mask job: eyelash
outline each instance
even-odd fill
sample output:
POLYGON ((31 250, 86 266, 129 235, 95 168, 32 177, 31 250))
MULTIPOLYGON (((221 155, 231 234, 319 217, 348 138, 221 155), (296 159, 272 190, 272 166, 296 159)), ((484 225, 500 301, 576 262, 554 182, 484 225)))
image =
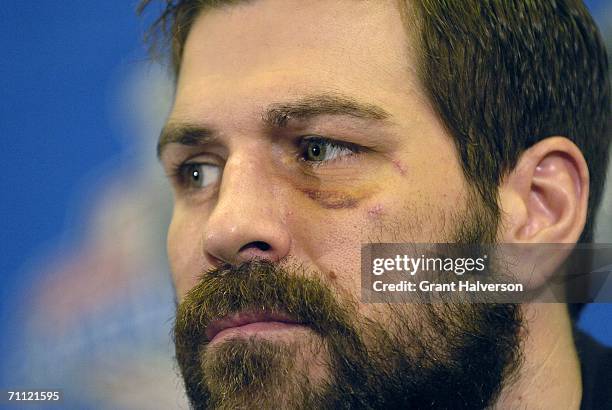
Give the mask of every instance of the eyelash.
POLYGON ((322 166, 331 162, 341 161, 346 160, 355 155, 362 153, 366 148, 351 143, 339 141, 328 138, 315 135, 308 135, 300 138, 297 144, 298 146, 298 152, 297 156, 300 161, 310 167, 314 168, 322 166), (339 157, 326 160, 316 161, 306 159, 307 151, 305 151, 305 143, 315 143, 326 144, 334 150, 341 150, 350 151, 350 154, 338 156, 339 157))
MULTIPOLYGON (((188 173, 191 167, 198 166, 208 166, 220 167, 217 165, 205 162, 196 161, 190 160, 171 165, 170 171, 166 176, 172 181, 179 187, 186 190, 194 190, 199 188, 190 186, 189 177, 188 173)), ((205 187, 199 189, 207 188, 205 187)))

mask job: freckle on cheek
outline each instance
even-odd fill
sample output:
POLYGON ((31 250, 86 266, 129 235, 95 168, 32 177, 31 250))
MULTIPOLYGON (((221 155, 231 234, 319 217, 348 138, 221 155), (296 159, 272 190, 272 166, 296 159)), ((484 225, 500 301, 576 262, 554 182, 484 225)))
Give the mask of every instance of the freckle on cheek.
POLYGON ((334 280, 337 279, 337 276, 335 272, 331 270, 330 270, 327 275, 330 280, 334 280))

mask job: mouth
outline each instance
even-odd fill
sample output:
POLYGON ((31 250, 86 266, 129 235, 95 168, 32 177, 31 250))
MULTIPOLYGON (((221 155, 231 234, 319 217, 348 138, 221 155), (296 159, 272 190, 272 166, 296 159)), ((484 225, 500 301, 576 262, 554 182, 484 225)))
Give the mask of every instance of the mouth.
POLYGON ((212 320, 206 328, 205 333, 209 343, 217 342, 222 339, 239 335, 245 336, 269 334, 294 330, 305 325, 297 321, 282 313, 261 311, 256 312, 250 311, 245 311, 218 319, 212 320))

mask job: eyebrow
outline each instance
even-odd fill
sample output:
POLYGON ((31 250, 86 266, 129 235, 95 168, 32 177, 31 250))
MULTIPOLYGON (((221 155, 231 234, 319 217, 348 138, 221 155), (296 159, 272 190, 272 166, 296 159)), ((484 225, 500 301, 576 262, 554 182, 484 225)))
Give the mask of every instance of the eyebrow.
MULTIPOLYGON (((291 120, 306 121, 323 115, 338 116, 347 116, 366 120, 383 121, 389 118, 390 114, 382 108, 374 104, 361 102, 353 98, 336 94, 321 94, 323 95, 308 96, 292 101, 271 104, 262 114, 261 118, 264 125, 270 128, 282 128, 287 126, 291 120)), ((212 141, 216 138, 217 132, 211 127, 188 123, 169 123, 162 130, 157 146, 157 157, 161 157, 164 147, 171 143, 176 143, 193 146, 202 145, 212 141)))
POLYGON ((385 110, 380 107, 373 104, 361 102, 353 98, 345 96, 333 94, 324 94, 322 95, 310 96, 299 99, 295 101, 273 104, 266 110, 262 116, 264 123, 271 127, 285 127, 290 120, 307 120, 319 116, 326 115, 349 116, 363 119, 380 121, 391 117, 385 110))
POLYGON ((216 136, 216 131, 212 128, 202 125, 187 123, 169 123, 162 129, 157 146, 157 157, 161 158, 164 147, 172 143, 176 143, 189 146, 196 146, 203 145, 214 140, 216 136))

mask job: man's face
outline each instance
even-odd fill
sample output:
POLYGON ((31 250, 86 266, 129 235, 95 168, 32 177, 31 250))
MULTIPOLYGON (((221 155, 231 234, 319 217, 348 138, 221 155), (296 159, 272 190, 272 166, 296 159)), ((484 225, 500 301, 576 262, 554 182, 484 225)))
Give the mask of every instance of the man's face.
POLYGON ((513 307, 380 306, 360 303, 360 248, 365 242, 430 242, 490 240, 496 236, 495 225, 483 225, 487 211, 472 200, 452 141, 435 114, 417 80, 417 50, 393 2, 262 0, 208 10, 197 18, 186 44, 173 108, 160 157, 175 187, 175 210, 168 237, 168 251, 180 306, 177 322, 177 353, 191 398, 210 406, 233 408, 255 402, 291 407, 345 403, 383 405, 402 390, 407 402, 434 405, 456 402, 440 397, 441 392, 466 397, 465 406, 486 402, 496 391, 513 353, 496 354, 514 348, 517 313, 513 307), (444 384, 480 374, 493 384, 483 392, 467 392, 444 384), (464 355, 490 347, 486 358, 476 359, 464 355), (479 334, 478 346, 464 334, 479 334))

